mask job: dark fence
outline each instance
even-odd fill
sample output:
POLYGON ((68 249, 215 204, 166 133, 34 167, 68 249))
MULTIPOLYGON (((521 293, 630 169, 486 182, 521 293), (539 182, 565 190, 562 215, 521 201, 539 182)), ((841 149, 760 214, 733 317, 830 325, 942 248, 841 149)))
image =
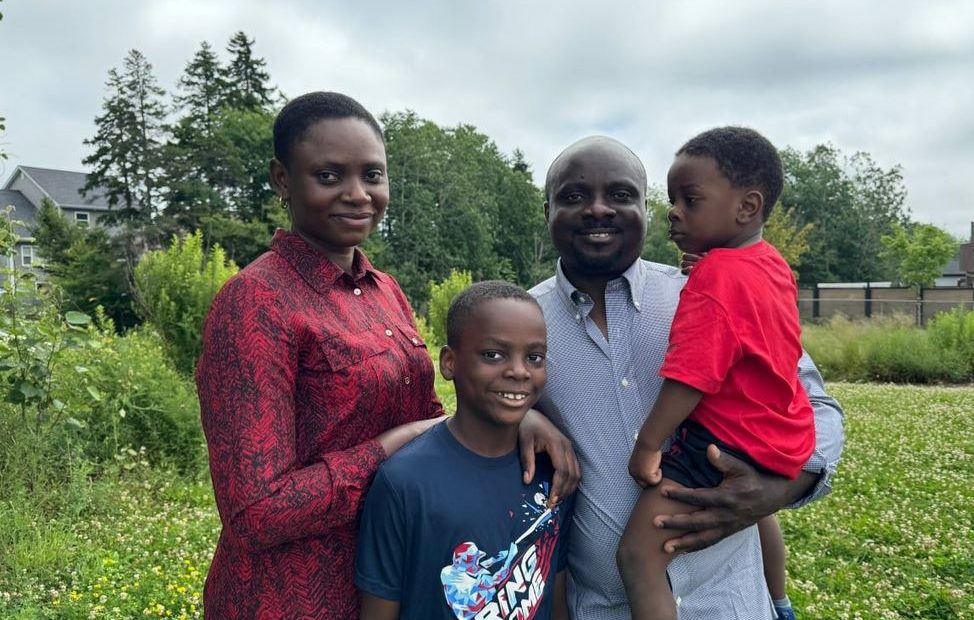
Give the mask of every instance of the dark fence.
POLYGON ((914 316, 917 324, 923 326, 938 313, 958 308, 974 310, 974 288, 925 288, 918 290, 906 287, 831 287, 827 284, 820 284, 814 288, 799 288, 799 308, 802 321, 827 319, 839 313, 851 319, 868 319, 874 317, 890 316, 896 314, 914 316))

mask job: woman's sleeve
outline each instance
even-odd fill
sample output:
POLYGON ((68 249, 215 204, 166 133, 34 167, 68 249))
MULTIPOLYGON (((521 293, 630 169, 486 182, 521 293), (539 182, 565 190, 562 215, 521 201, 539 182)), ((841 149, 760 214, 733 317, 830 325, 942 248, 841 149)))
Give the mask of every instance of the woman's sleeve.
POLYGON ((371 477, 386 456, 380 444, 374 439, 341 451, 325 454, 318 463, 299 469, 295 436, 295 390, 298 361, 297 335, 282 317, 279 295, 261 283, 239 276, 230 280, 214 301, 204 329, 203 347, 196 375, 203 427, 209 451, 211 475, 222 523, 247 549, 267 548, 304 537, 324 535, 330 528, 355 520, 371 477))

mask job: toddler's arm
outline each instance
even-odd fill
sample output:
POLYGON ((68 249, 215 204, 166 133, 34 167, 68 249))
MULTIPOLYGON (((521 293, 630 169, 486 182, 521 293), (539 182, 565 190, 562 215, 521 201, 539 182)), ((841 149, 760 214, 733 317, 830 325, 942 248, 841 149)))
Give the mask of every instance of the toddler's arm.
POLYGON ((662 477, 659 468, 661 457, 661 447, 664 441, 673 434, 678 426, 694 409, 702 397, 702 392, 683 383, 666 379, 652 410, 640 430, 629 465, 630 475, 643 486, 658 484, 662 477))

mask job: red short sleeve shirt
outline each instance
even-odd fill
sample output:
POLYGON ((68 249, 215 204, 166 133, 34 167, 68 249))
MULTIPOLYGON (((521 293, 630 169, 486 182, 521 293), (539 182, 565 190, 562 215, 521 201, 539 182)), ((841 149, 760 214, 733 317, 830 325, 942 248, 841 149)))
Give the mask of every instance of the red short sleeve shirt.
POLYGON ((745 248, 712 250, 695 267, 681 295, 660 375, 698 389, 705 394, 689 417, 709 429, 718 439, 747 453, 759 465, 790 478, 796 477, 812 453, 815 443, 813 411, 796 372, 802 352, 795 280, 787 264, 774 247, 763 241, 745 248))

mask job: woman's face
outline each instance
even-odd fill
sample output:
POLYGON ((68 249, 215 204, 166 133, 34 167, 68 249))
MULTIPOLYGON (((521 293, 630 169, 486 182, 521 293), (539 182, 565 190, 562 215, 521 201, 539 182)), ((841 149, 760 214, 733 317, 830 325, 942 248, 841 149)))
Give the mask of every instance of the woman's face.
POLYGON ((289 150, 289 162, 286 168, 275 160, 271 168, 272 179, 279 194, 289 200, 292 230, 336 262, 342 264, 336 257, 349 257, 353 249, 364 241, 381 220, 389 201, 385 146, 371 125, 357 118, 323 119, 310 126, 289 150))

